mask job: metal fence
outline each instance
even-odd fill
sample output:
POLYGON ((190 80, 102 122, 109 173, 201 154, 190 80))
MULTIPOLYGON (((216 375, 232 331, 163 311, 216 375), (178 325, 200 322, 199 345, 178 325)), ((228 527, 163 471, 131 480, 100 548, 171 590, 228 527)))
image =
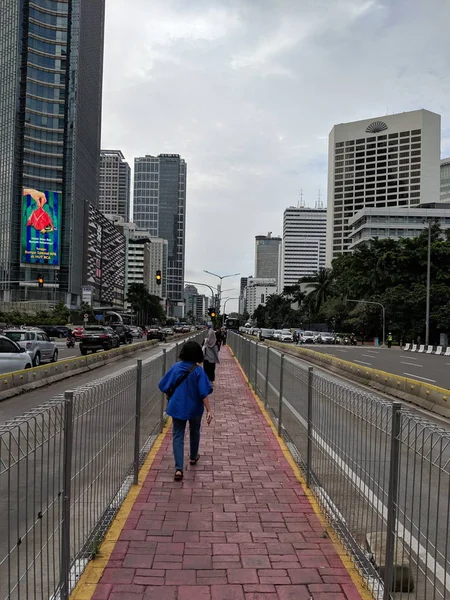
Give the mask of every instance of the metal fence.
POLYGON ((374 596, 380 599, 412 599, 423 600, 450 599, 450 433, 397 402, 390 402, 373 393, 309 366, 305 362, 237 335, 229 335, 229 344, 253 386, 264 403, 304 474, 307 483, 326 514, 330 523, 347 547, 374 596))
MULTIPOLYGON (((137 482, 139 468, 164 424, 165 397, 159 392, 157 385, 164 372, 177 360, 178 348, 185 340, 170 349, 110 376, 102 378, 66 393, 0 427, 0 599, 25 599, 66 600, 88 561, 96 555, 101 540, 132 484, 137 482)), ((190 338, 200 342, 204 334, 200 333, 190 338)))

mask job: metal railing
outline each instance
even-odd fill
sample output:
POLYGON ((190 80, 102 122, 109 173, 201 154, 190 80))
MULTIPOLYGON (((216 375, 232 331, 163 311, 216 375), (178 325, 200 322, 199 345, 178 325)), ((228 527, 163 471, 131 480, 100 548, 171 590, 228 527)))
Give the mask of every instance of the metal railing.
MULTIPOLYGON (((25 599, 66 600, 89 560, 97 555, 101 540, 130 488, 137 480, 139 468, 163 427, 166 401, 157 388, 163 373, 177 360, 178 348, 185 340, 170 349, 130 367, 55 397, 45 404, 0 427, 0 600, 25 599)), ((204 332, 200 332, 189 339, 203 340, 204 332)))
POLYGON ((332 526, 346 546, 376 599, 410 599, 423 600, 450 599, 450 432, 423 418, 417 413, 396 402, 390 402, 369 391, 311 367, 307 363, 238 335, 229 334, 228 342, 254 388, 264 403, 302 471, 306 481, 332 526))

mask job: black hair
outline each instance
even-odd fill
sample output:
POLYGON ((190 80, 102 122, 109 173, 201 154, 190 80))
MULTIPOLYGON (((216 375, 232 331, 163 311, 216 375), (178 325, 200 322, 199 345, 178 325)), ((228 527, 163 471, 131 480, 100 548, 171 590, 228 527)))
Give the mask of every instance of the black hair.
POLYGON ((179 354, 179 359, 186 362, 199 363, 203 362, 203 352, 201 346, 197 342, 193 341, 189 341, 184 344, 179 354))

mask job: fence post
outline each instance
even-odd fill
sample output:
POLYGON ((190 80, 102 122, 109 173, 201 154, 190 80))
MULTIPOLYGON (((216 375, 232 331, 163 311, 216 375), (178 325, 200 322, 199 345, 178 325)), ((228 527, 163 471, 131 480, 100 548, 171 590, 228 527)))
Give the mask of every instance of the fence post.
MULTIPOLYGON (((160 417, 160 434, 163 430, 164 424, 164 417, 165 407, 166 397, 164 393, 161 393, 160 417)), ((162 376, 164 376, 166 371, 167 366, 167 362, 166 349, 163 349, 162 362, 162 376)))
POLYGON ((135 430, 134 451, 133 472, 134 474, 133 481, 134 486, 138 484, 139 470, 140 442, 141 411, 142 381, 142 359, 137 359, 136 382, 135 412, 135 430))
POLYGON ((74 395, 73 391, 66 391, 64 397, 64 426, 63 469, 63 486, 62 509, 61 538, 61 549, 60 596, 61 600, 68 600, 70 593, 69 577, 70 573, 70 514, 71 492, 72 461, 73 439, 73 401, 74 395))
POLYGON ((313 411, 312 393, 313 367, 308 367, 308 379, 307 402, 307 466, 306 472, 307 480, 307 486, 310 487, 311 482, 312 460, 312 432, 313 420, 312 409, 313 411))
POLYGON ((283 393, 283 380, 284 358, 284 354, 281 354, 280 365, 280 371, 279 394, 279 398, 278 421, 278 435, 281 436, 282 426, 282 415, 283 393))
POLYGON ((267 347, 266 358, 265 379, 265 408, 267 408, 268 404, 268 400, 269 380, 269 367, 270 349, 271 348, 267 347))
POLYGON ((257 387, 258 367, 258 343, 256 340, 255 351, 255 364, 254 383, 254 390, 257 394, 257 387))
POLYGON ((385 555, 384 589, 383 600, 390 600, 393 586, 393 567, 396 539, 396 526, 398 491, 398 476, 400 449, 401 409, 401 404, 395 401, 392 405, 391 439, 389 481, 387 505, 387 527, 385 555))

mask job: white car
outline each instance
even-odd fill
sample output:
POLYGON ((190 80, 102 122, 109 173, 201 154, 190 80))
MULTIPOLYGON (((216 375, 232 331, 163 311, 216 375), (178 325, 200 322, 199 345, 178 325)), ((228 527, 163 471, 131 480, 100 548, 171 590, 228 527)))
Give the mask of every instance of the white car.
POLYGON ((0 373, 3 374, 25 369, 32 367, 32 361, 28 353, 16 343, 7 338, 6 336, 0 335, 0 373))
POLYGON ((275 330, 273 336, 274 339, 280 341, 281 341, 282 330, 275 330))
POLYGON ((280 340, 282 342, 293 342, 293 338, 292 334, 290 330, 289 330, 286 329, 281 331, 280 340))
POLYGON ((58 359, 58 350, 55 343, 50 340, 46 333, 41 330, 10 329, 5 331, 4 335, 11 340, 16 343, 26 351, 31 358, 34 367, 39 366, 43 361, 56 362, 58 359))

